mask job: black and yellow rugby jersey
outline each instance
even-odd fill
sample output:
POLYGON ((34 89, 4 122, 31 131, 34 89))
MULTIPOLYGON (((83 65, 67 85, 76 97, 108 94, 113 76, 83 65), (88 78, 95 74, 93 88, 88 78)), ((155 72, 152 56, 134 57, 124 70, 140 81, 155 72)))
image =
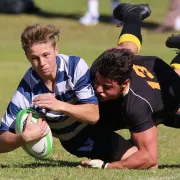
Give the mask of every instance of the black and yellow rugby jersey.
POLYGON ((117 130, 127 128, 134 132, 139 132, 144 131, 162 122, 177 111, 180 105, 180 78, 174 71, 171 67, 158 57, 150 56, 136 56, 130 78, 130 86, 126 94, 121 96, 115 100, 104 102, 100 102, 99 106, 100 108, 100 120, 98 123, 102 129, 104 127, 106 131, 117 130))

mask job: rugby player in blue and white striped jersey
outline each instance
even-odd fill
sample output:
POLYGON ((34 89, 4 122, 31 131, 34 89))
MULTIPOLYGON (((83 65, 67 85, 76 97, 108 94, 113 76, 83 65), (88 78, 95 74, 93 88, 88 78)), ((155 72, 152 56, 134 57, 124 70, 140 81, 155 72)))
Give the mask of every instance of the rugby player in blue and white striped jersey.
POLYGON ((79 148, 84 140, 84 134, 88 133, 90 126, 87 124, 95 124, 99 118, 98 101, 94 94, 90 78, 90 71, 86 63, 82 58, 75 56, 67 56, 62 54, 58 54, 56 39, 59 35, 59 30, 56 30, 54 26, 50 25, 35 24, 26 28, 21 36, 22 47, 24 50, 26 56, 32 66, 25 74, 13 96, 11 101, 9 104, 6 112, 2 119, 0 130, 1 133, 0 138, 0 152, 7 152, 15 149, 23 145, 23 143, 37 139, 45 135, 44 132, 46 125, 46 123, 40 119, 38 124, 33 124, 30 122, 31 114, 28 118, 28 123, 23 133, 19 135, 15 135, 15 130, 16 116, 20 110, 31 107, 32 104, 58 113, 58 117, 45 118, 51 129, 54 136, 60 139, 63 145, 68 151, 78 155, 74 151, 79 148))

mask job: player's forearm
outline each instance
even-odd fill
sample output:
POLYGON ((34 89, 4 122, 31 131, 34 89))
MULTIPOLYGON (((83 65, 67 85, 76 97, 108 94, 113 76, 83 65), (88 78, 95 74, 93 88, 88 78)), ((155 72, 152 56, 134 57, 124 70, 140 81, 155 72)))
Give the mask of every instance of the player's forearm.
POLYGON ((73 105, 68 103, 64 103, 64 105, 62 106, 60 111, 63 112, 68 115, 77 119, 78 120, 82 122, 86 122, 91 124, 95 124, 99 119, 99 110, 98 105, 92 104, 73 105))
POLYGON ((1 132, 0 137, 0 153, 3 153, 11 151, 16 149, 23 145, 25 143, 21 135, 14 134, 10 132, 6 131, 7 132, 1 132))
POLYGON ((126 159, 124 160, 114 162, 110 163, 108 163, 107 168, 126 169, 147 169, 155 167, 158 165, 158 159, 151 156, 150 154, 142 152, 143 151, 138 151, 126 159))

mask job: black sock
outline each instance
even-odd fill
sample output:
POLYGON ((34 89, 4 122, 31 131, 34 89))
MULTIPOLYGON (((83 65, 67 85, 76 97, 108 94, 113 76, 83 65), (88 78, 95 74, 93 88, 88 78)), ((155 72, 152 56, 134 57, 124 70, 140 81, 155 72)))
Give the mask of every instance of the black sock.
POLYGON ((128 16, 121 32, 120 36, 122 36, 124 34, 131 34, 135 36, 139 39, 139 40, 142 45, 142 41, 141 28, 141 19, 136 17, 135 18, 130 16, 129 17, 128 16))
POLYGON ((134 43, 138 46, 138 51, 140 50, 142 42, 141 27, 141 19, 137 17, 128 16, 126 19, 126 21, 121 32, 119 37, 119 41, 118 43, 124 42, 126 41, 130 41, 134 43))

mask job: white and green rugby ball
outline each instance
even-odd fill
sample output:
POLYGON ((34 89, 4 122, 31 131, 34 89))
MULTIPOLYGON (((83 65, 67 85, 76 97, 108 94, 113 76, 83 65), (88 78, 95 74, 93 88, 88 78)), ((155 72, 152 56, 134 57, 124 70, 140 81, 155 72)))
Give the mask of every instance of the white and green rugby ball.
MULTIPOLYGON (((24 144, 22 147, 27 153, 33 157, 38 158, 42 158, 46 156, 52 151, 52 147, 53 141, 52 134, 50 129, 48 125, 47 129, 49 132, 46 136, 38 140, 35 140, 24 144)), ((38 119, 38 115, 34 110, 30 109, 22 109, 18 114, 16 120, 16 133, 19 134, 22 132, 23 132, 27 117, 30 114, 28 113, 32 113, 32 120, 30 120, 34 123, 37 123, 38 119)))

